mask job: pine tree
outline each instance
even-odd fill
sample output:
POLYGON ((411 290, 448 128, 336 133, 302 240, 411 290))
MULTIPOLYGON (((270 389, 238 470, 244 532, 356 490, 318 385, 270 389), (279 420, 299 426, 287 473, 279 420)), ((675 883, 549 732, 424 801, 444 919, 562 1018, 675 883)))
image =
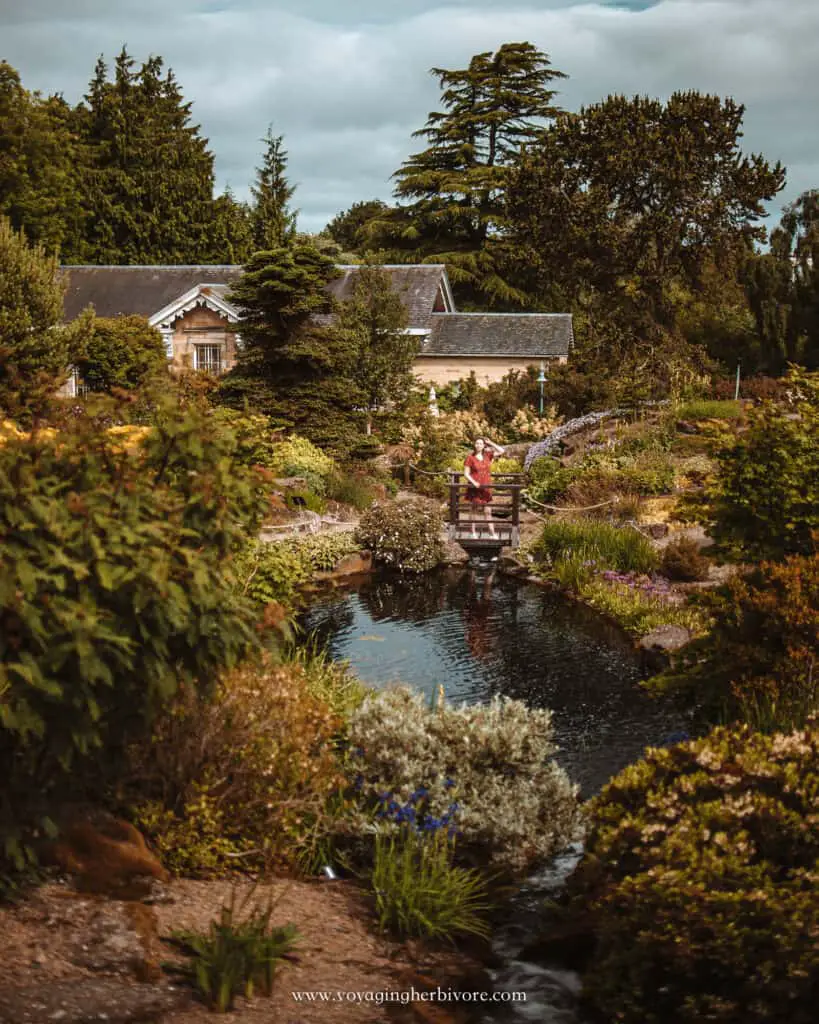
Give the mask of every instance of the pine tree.
POLYGON ((289 204, 295 192, 295 186, 290 185, 286 176, 288 156, 283 147, 283 136, 274 136, 270 126, 263 142, 265 146, 262 166, 256 171, 256 183, 251 189, 254 202, 252 212, 252 235, 254 248, 258 251, 268 251, 288 245, 295 237, 297 212, 290 210, 289 204))
POLYGON ((249 258, 253 250, 251 216, 251 211, 246 203, 237 201, 229 185, 214 202, 207 263, 231 265, 244 264, 249 258))
POLYGON ((428 148, 410 157, 396 173, 395 197, 406 202, 374 223, 372 240, 388 249, 392 258, 404 261, 446 262, 458 299, 470 305, 501 307, 523 303, 527 298, 504 273, 504 248, 500 235, 506 223, 504 198, 509 168, 523 147, 541 139, 547 123, 557 114, 551 82, 567 76, 551 68, 548 56, 527 42, 503 44, 496 53, 486 52, 474 56, 466 70, 431 69, 441 85, 443 111, 430 114, 425 127, 414 134, 427 140, 428 148))
POLYGON ((355 407, 361 404, 361 392, 353 377, 357 352, 354 334, 329 320, 335 305, 326 285, 338 274, 333 262, 312 246, 299 241, 292 245, 254 254, 246 265, 244 273, 229 297, 242 313, 239 327, 242 343, 236 367, 222 379, 219 395, 224 404, 239 408, 246 406, 295 428, 318 443, 343 446, 355 431, 355 407))
POLYGON ((88 169, 86 177, 86 204, 93 217, 87 241, 89 262, 134 264, 197 263, 207 258, 213 211, 213 158, 197 125, 191 124, 191 112, 171 71, 162 76, 163 60, 153 56, 136 71, 133 60, 124 48, 116 60, 113 82, 109 83, 106 64, 100 57, 86 97, 85 138, 88 169))
POLYGON ((373 412, 389 404, 398 403, 407 397, 413 385, 412 366, 418 351, 418 338, 405 332, 408 325, 408 313, 400 296, 392 287, 389 273, 375 266, 362 266, 355 273, 351 298, 343 303, 339 315, 339 328, 350 331, 357 344, 356 379, 363 393, 367 416, 367 434, 371 433, 373 412))
POLYGON ((379 199, 354 203, 348 210, 341 212, 329 222, 323 232, 330 236, 342 250, 359 253, 366 251, 367 245, 367 227, 373 221, 384 217, 388 210, 387 204, 379 199))
POLYGON ((0 213, 8 216, 13 227, 24 231, 31 242, 42 245, 50 252, 60 252, 64 257, 73 253, 80 243, 84 219, 81 201, 77 145, 72 123, 72 112, 60 97, 43 98, 38 94, 29 93, 22 87, 18 73, 8 63, 0 62, 0 213))

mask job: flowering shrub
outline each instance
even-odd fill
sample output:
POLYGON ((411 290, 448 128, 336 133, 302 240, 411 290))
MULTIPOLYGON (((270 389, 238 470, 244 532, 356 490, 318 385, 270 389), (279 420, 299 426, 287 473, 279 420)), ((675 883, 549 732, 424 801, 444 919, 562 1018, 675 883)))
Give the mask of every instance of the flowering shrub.
POLYGON ((294 434, 293 436, 275 446, 271 469, 278 474, 285 477, 299 476, 304 477, 310 489, 321 496, 325 493, 327 479, 334 471, 336 467, 333 459, 307 439, 294 434))
POLYGON ((575 788, 552 758, 555 752, 550 711, 529 709, 522 702, 499 698, 487 705, 429 707, 423 695, 399 687, 370 697, 351 717, 349 727, 349 769, 358 795, 359 812, 353 826, 363 835, 372 830, 389 833, 409 825, 424 833, 444 830, 458 836, 459 847, 480 855, 496 867, 518 873, 559 851, 577 835, 580 820, 575 788))
POLYGON ((796 733, 766 736, 742 729, 717 728, 704 739, 646 753, 646 759, 620 773, 591 804, 592 827, 586 854, 570 884, 576 905, 590 909, 596 944, 584 982, 584 994, 606 1018, 629 1024, 699 1024, 703 1021, 760 1024, 809 1024, 816 1017, 816 978, 819 974, 819 877, 819 818, 816 797, 819 787, 819 730, 816 723, 796 733))
POLYGON ((517 410, 507 428, 507 434, 510 441, 537 441, 546 437, 558 426, 561 421, 554 406, 550 406, 545 411, 545 415, 541 417, 533 409, 526 407, 517 410))
POLYGON ((148 833, 166 866, 175 871, 202 875, 228 867, 294 865, 309 854, 328 826, 327 802, 342 783, 333 740, 341 724, 325 703, 309 693, 307 673, 303 665, 249 664, 225 676, 211 701, 203 702, 187 689, 170 712, 159 720, 150 741, 131 748, 129 788, 139 794, 132 809, 136 822, 148 833))
POLYGON ((355 541, 363 547, 372 550, 374 561, 403 571, 420 572, 435 568, 442 560, 444 552, 443 519, 438 505, 422 498, 398 502, 376 502, 362 517, 355 534, 355 541))
POLYGON ((816 660, 819 643, 819 555, 792 558, 782 563, 764 563, 746 577, 734 577, 723 591, 700 598, 713 618, 713 628, 705 637, 684 649, 674 668, 652 681, 652 685, 677 693, 706 721, 747 720, 762 728, 789 728, 803 724, 807 717, 819 708, 819 675, 816 660))

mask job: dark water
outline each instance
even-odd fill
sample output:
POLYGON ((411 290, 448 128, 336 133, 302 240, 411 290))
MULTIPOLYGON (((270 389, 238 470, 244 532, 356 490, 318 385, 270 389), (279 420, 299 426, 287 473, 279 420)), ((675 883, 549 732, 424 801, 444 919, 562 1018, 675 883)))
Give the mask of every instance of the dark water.
POLYGON ((359 677, 373 686, 402 681, 431 696, 441 683, 449 701, 483 702, 498 694, 521 699, 531 706, 550 708, 560 749, 558 760, 588 796, 626 765, 638 759, 646 746, 659 744, 683 726, 674 710, 646 696, 637 685, 641 675, 637 657, 629 641, 616 629, 591 612, 537 586, 495 573, 485 564, 411 578, 386 576, 369 579, 352 592, 336 593, 313 605, 304 622, 335 658, 348 660, 359 677))

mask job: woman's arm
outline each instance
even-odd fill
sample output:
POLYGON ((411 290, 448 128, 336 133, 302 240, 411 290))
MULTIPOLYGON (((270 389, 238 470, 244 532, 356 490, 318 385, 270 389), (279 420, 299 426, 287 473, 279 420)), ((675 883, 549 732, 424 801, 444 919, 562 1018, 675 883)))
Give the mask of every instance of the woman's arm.
POLYGON ((480 485, 472 476, 470 472, 470 466, 468 458, 464 465, 464 476, 468 484, 473 487, 476 488, 480 487, 480 485))
POLYGON ((501 455, 505 452, 505 448, 493 442, 487 438, 484 439, 485 444, 492 449, 496 454, 501 455))

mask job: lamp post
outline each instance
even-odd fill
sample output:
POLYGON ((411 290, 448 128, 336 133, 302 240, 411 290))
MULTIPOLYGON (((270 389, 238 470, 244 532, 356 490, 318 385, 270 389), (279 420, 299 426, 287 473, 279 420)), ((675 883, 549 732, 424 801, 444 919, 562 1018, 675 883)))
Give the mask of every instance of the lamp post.
POLYGON ((741 361, 738 360, 737 367, 736 375, 735 394, 735 401, 739 400, 740 384, 741 361))
POLYGON ((544 384, 546 379, 544 363, 541 361, 539 374, 537 378, 539 385, 540 392, 539 401, 539 414, 542 419, 544 407, 544 384))

